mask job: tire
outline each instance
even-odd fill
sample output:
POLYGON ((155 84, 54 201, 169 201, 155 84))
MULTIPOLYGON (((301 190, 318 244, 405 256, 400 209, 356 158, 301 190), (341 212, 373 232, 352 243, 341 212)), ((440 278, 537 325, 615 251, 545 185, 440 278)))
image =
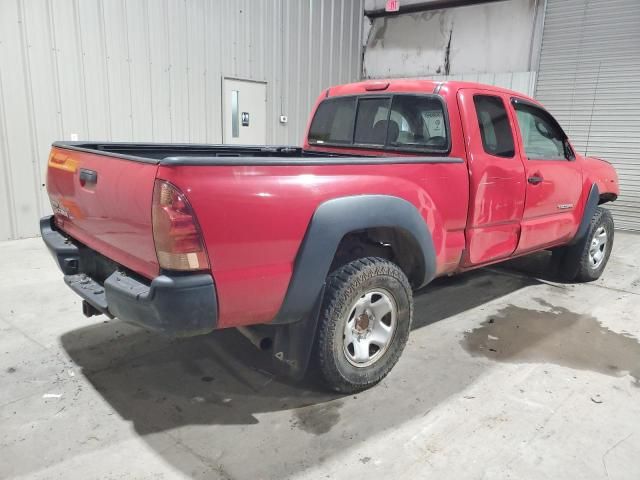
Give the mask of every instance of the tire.
POLYGON ((610 212, 602 207, 597 207, 591 220, 584 239, 575 245, 558 250, 558 267, 564 280, 578 282, 588 282, 596 280, 600 277, 605 268, 611 253, 614 237, 614 223, 610 212))
POLYGON ((328 276, 320 314, 315 349, 315 358, 320 376, 328 388, 341 393, 352 393, 364 390, 380 382, 391 370, 398 360, 406 344, 411 327, 413 315, 413 304, 412 289, 406 276, 398 266, 387 260, 375 257, 368 257, 355 260, 343 266, 328 276))
POLYGON ((598 207, 592 217, 588 231, 585 237, 588 239, 585 243, 579 260, 578 271, 574 281, 581 282, 585 282, 597 280, 601 275, 605 268, 611 253, 614 239, 614 225, 612 216, 610 212, 602 207, 598 207), (601 252, 601 256, 596 264, 591 254, 592 242, 601 236, 600 232, 604 232, 606 244, 597 250, 601 252))

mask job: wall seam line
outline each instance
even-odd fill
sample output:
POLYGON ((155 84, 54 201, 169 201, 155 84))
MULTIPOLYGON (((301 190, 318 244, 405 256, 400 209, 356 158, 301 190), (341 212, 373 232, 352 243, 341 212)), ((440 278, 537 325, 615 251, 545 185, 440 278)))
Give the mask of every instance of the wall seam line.
POLYGON ((35 127, 35 106, 33 100, 33 96, 31 74, 28 49, 28 35, 22 0, 16 0, 19 18, 19 22, 22 64, 24 79, 24 88, 26 96, 28 125, 30 139, 29 144, 31 160, 34 176, 31 180, 34 188, 36 210, 38 217, 43 217, 41 190, 42 180, 42 176, 37 155, 37 140, 38 136, 35 127))

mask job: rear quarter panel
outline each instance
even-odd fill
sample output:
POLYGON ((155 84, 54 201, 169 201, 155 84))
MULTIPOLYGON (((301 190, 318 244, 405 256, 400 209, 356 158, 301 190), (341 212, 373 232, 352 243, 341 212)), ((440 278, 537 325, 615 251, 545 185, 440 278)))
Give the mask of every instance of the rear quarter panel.
POLYGON ((312 216, 318 206, 326 200, 346 196, 368 194, 394 195, 411 202, 420 212, 432 233, 439 275, 457 267, 464 244, 464 230, 468 199, 468 178, 465 163, 450 164, 421 164, 246 166, 160 166, 157 177, 173 182, 187 195, 202 228, 219 299, 219 327, 225 327, 269 322, 275 317, 285 296, 297 254, 312 216))

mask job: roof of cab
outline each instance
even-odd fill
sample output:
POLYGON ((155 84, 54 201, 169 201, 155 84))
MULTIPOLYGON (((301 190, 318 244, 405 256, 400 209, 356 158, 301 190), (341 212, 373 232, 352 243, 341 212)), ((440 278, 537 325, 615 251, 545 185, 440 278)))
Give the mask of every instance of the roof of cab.
POLYGON ((381 94, 394 92, 417 93, 437 93, 436 89, 441 92, 444 90, 454 93, 461 89, 480 89, 503 93, 516 96, 533 102, 538 103, 536 100, 522 93, 501 87, 479 83, 454 80, 441 81, 405 78, 407 79, 383 79, 369 80, 334 86, 333 86, 324 91, 324 96, 329 97, 362 94, 381 94))

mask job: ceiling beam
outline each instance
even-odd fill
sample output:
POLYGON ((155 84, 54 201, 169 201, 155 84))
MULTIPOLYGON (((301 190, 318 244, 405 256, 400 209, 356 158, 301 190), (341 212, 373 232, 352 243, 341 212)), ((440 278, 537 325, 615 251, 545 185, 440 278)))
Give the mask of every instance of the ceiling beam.
POLYGON ((395 12, 387 12, 384 8, 369 10, 365 10, 364 15, 370 18, 375 18, 395 16, 412 13, 422 12, 432 10, 457 7, 472 5, 483 3, 488 3, 505 0, 433 0, 431 1, 419 2, 402 6, 400 6, 399 11, 395 12))

